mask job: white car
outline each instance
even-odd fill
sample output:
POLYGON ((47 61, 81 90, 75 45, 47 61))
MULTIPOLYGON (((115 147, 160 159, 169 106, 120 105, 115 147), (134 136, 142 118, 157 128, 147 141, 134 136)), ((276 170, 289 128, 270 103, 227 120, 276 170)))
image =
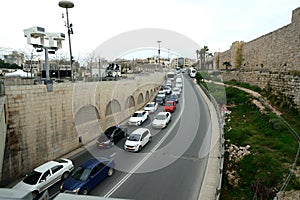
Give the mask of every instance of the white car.
POLYGON ((150 112, 148 113, 153 113, 157 110, 158 106, 158 103, 154 102, 150 102, 147 104, 146 105, 144 108, 144 110, 150 112))
POLYGON ((157 97, 160 97, 165 98, 166 96, 166 94, 164 90, 160 90, 157 95, 157 97))
POLYGON ((145 128, 138 128, 129 135, 124 145, 124 149, 128 151, 138 152, 141 151, 144 146, 149 142, 151 142, 152 138, 151 134, 149 129, 145 128))
POLYGON ((152 122, 152 127, 155 128, 165 128, 171 120, 171 113, 169 112, 159 112, 154 118, 154 120, 152 122))
POLYGON ((50 161, 36 168, 31 172, 20 182, 13 187, 13 189, 21 190, 26 191, 31 191, 33 199, 37 197, 39 194, 47 189, 58 181, 66 179, 74 168, 73 162, 68 159, 62 158, 55 161, 50 161))
POLYGON ((172 91, 172 94, 175 94, 179 97, 181 93, 181 89, 177 87, 174 87, 172 91))
POLYGON ((142 111, 136 111, 130 118, 128 122, 128 125, 132 125, 139 126, 149 118, 149 114, 148 111, 144 111, 144 110, 142 111))

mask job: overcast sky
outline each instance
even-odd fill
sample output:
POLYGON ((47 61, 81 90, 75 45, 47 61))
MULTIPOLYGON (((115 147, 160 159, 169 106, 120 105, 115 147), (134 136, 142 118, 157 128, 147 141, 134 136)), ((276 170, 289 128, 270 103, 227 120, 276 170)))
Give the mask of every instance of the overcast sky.
MULTIPOLYGON (((138 0, 72 0, 75 6, 69 10, 69 18, 73 26, 74 33, 71 37, 73 54, 75 58, 86 56, 92 52, 100 45, 115 36, 132 30, 148 28, 165 29, 179 33, 189 38, 197 43, 200 47, 205 45, 209 47, 209 52, 224 51, 229 49, 231 44, 235 41, 249 41, 282 27, 290 23, 293 10, 300 6, 300 0, 154 0, 150 1, 138 0)), ((23 32, 24 29, 36 26, 44 27, 47 32, 61 32, 66 33, 67 28, 63 25, 67 18, 62 19, 62 13, 65 13, 65 9, 59 7, 56 0, 23 0, 16 1, 0 0, 0 6, 1 10, 0 15, 1 22, 0 41, 0 48, 6 47, 17 50, 22 49, 32 49, 31 45, 27 45, 23 32)), ((63 43, 63 47, 59 52, 68 54, 68 42, 66 34, 66 39, 63 43)), ((162 40, 161 45, 161 49, 169 49, 162 40)), ((157 47, 156 40, 161 40, 158 35, 158 39, 153 41, 153 48, 157 47)))

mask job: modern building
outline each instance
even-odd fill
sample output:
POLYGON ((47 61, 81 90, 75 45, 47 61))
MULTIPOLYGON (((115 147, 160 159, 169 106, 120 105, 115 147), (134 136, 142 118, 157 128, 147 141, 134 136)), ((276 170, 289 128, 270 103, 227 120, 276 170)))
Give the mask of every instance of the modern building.
POLYGON ((23 53, 19 53, 16 51, 12 51, 12 53, 7 55, 4 55, 4 62, 6 63, 13 64, 17 64, 19 66, 23 66, 24 62, 24 55, 23 53))

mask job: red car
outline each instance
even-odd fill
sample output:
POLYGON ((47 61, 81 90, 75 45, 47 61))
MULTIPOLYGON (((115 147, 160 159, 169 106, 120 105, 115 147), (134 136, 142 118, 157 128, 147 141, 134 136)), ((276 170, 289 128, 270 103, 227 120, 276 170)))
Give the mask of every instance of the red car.
POLYGON ((176 103, 173 101, 167 101, 164 106, 163 108, 165 112, 174 112, 176 108, 176 103))

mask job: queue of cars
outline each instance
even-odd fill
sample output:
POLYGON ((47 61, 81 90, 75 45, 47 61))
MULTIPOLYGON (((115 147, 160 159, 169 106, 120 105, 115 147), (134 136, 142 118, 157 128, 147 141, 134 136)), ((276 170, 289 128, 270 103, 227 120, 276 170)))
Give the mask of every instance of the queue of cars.
MULTIPOLYGON (((36 198, 42 193, 55 184, 60 181, 62 181, 60 188, 61 192, 77 194, 87 194, 95 187, 107 177, 113 176, 115 165, 115 157, 104 158, 106 157, 101 157, 99 158, 93 158, 86 161, 81 165, 76 168, 71 160, 64 158, 59 159, 54 161, 50 161, 36 168, 31 172, 21 181, 12 188, 14 189, 21 190, 25 190, 32 193, 33 200, 36 198)), ((154 100, 146 104, 143 110, 136 111, 132 114, 127 123, 129 126, 137 126, 139 127, 129 134, 127 128, 124 126, 111 126, 102 133, 96 141, 96 146, 99 148, 111 148, 119 141, 126 137, 123 150, 131 152, 140 152, 146 145, 152 141, 152 136, 149 128, 140 127, 145 121, 149 119, 149 115, 156 112, 158 109, 159 105, 163 105, 163 111, 159 112, 153 119, 151 124, 152 128, 159 129, 166 128, 171 121, 172 115, 171 113, 175 112, 181 91, 182 86, 176 87, 179 84, 172 88, 173 85, 171 80, 167 80, 154 100)), ((183 83, 177 78, 175 83, 183 83)))

